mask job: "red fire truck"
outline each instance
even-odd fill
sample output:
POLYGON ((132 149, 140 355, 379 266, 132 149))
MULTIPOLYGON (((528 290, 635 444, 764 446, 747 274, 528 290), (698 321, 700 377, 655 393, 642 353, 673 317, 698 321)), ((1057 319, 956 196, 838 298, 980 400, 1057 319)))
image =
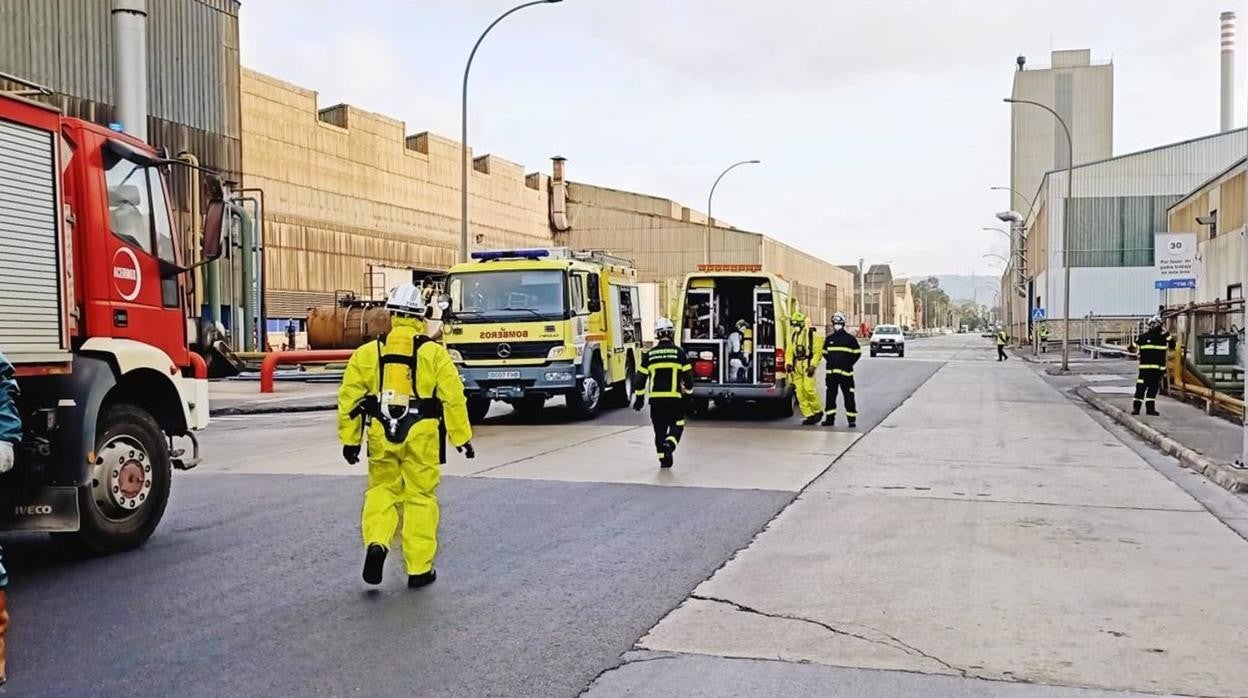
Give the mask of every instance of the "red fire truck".
MULTIPOLYGON (((140 140, 79 119, 69 118, 43 104, 0 92, 0 349, 17 370, 24 431, 15 469, 0 478, 0 528, 64 533, 89 551, 107 553, 140 546, 159 524, 168 500, 172 470, 192 468, 199 459, 194 432, 208 425, 208 390, 203 359, 189 349, 193 328, 187 306, 188 271, 171 208, 166 173, 173 164, 140 140)), ((226 205, 215 195, 205 207, 201 264, 218 257, 226 205)))

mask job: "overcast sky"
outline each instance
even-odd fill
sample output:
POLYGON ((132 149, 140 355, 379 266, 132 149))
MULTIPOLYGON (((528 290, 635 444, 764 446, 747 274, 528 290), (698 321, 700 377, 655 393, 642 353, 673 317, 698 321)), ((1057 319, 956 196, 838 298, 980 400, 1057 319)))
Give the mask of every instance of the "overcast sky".
MULTIPOLYGON (((1005 237, 979 229, 997 223, 992 214, 1011 205, 1006 195, 987 188, 1008 183, 1009 107, 1000 100, 1010 92, 1015 56, 1025 54, 1032 66, 1047 66, 1051 48, 1092 48, 1094 58, 1115 63, 1115 154, 1218 131, 1219 11, 1233 9, 1247 22, 1243 0, 567 0, 525 9, 501 23, 485 41, 475 60, 470 88, 470 140, 477 154, 492 153, 548 173, 551 154, 567 156, 570 179, 662 196, 704 211, 708 187, 722 168, 736 160, 758 158, 763 165, 739 168, 721 183, 714 202, 716 215, 743 229, 766 233, 837 263, 891 261, 897 273, 988 273, 995 268, 981 254, 1006 251, 1005 237)), ((464 60, 481 30, 516 0, 245 0, 241 11, 242 61, 247 66, 318 91, 322 107, 343 101, 406 121, 409 134, 427 130, 458 139, 460 86, 464 60)), ((1240 51, 1238 122, 1244 121, 1245 51, 1240 51)))

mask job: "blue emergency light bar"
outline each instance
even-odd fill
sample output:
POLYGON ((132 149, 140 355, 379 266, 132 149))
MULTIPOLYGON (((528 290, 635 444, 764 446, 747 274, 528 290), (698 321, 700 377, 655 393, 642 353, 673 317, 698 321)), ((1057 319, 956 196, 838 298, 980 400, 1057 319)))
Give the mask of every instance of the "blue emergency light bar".
POLYGON ((549 249, 535 248, 532 249, 481 251, 472 252, 470 256, 474 259, 482 261, 486 261, 506 259, 525 259, 536 260, 550 255, 549 249))

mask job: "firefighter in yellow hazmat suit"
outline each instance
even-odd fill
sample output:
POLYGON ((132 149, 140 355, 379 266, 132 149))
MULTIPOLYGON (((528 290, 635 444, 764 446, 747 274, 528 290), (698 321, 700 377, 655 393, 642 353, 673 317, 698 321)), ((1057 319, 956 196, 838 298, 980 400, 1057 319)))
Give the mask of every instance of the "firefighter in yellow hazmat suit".
POLYGON ((804 418, 802 425, 813 425, 821 422, 823 409, 816 387, 815 372, 822 360, 822 340, 814 326, 808 327, 806 315, 799 310, 794 310, 790 318, 792 336, 789 347, 792 354, 792 363, 785 368, 794 386, 800 410, 804 418))
POLYGON ((345 461, 358 464, 362 442, 367 438, 368 484, 364 497, 361 529, 366 550, 363 578, 368 584, 380 584, 386 555, 398 527, 402 508, 402 547, 410 589, 433 583, 439 509, 436 494, 447 439, 468 458, 476 457, 470 442, 472 435, 461 378, 446 349, 425 335, 428 310, 419 289, 409 283, 395 288, 386 304, 391 313, 391 329, 387 334, 358 348, 349 360, 338 395, 338 430, 345 461))

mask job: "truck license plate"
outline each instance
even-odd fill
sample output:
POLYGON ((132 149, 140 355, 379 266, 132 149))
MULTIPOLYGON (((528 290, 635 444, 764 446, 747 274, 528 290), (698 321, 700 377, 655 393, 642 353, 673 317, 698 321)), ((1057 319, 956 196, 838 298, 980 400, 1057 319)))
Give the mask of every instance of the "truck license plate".
POLYGON ((521 375, 520 371, 487 371, 487 380, 505 380, 520 379, 521 375))

